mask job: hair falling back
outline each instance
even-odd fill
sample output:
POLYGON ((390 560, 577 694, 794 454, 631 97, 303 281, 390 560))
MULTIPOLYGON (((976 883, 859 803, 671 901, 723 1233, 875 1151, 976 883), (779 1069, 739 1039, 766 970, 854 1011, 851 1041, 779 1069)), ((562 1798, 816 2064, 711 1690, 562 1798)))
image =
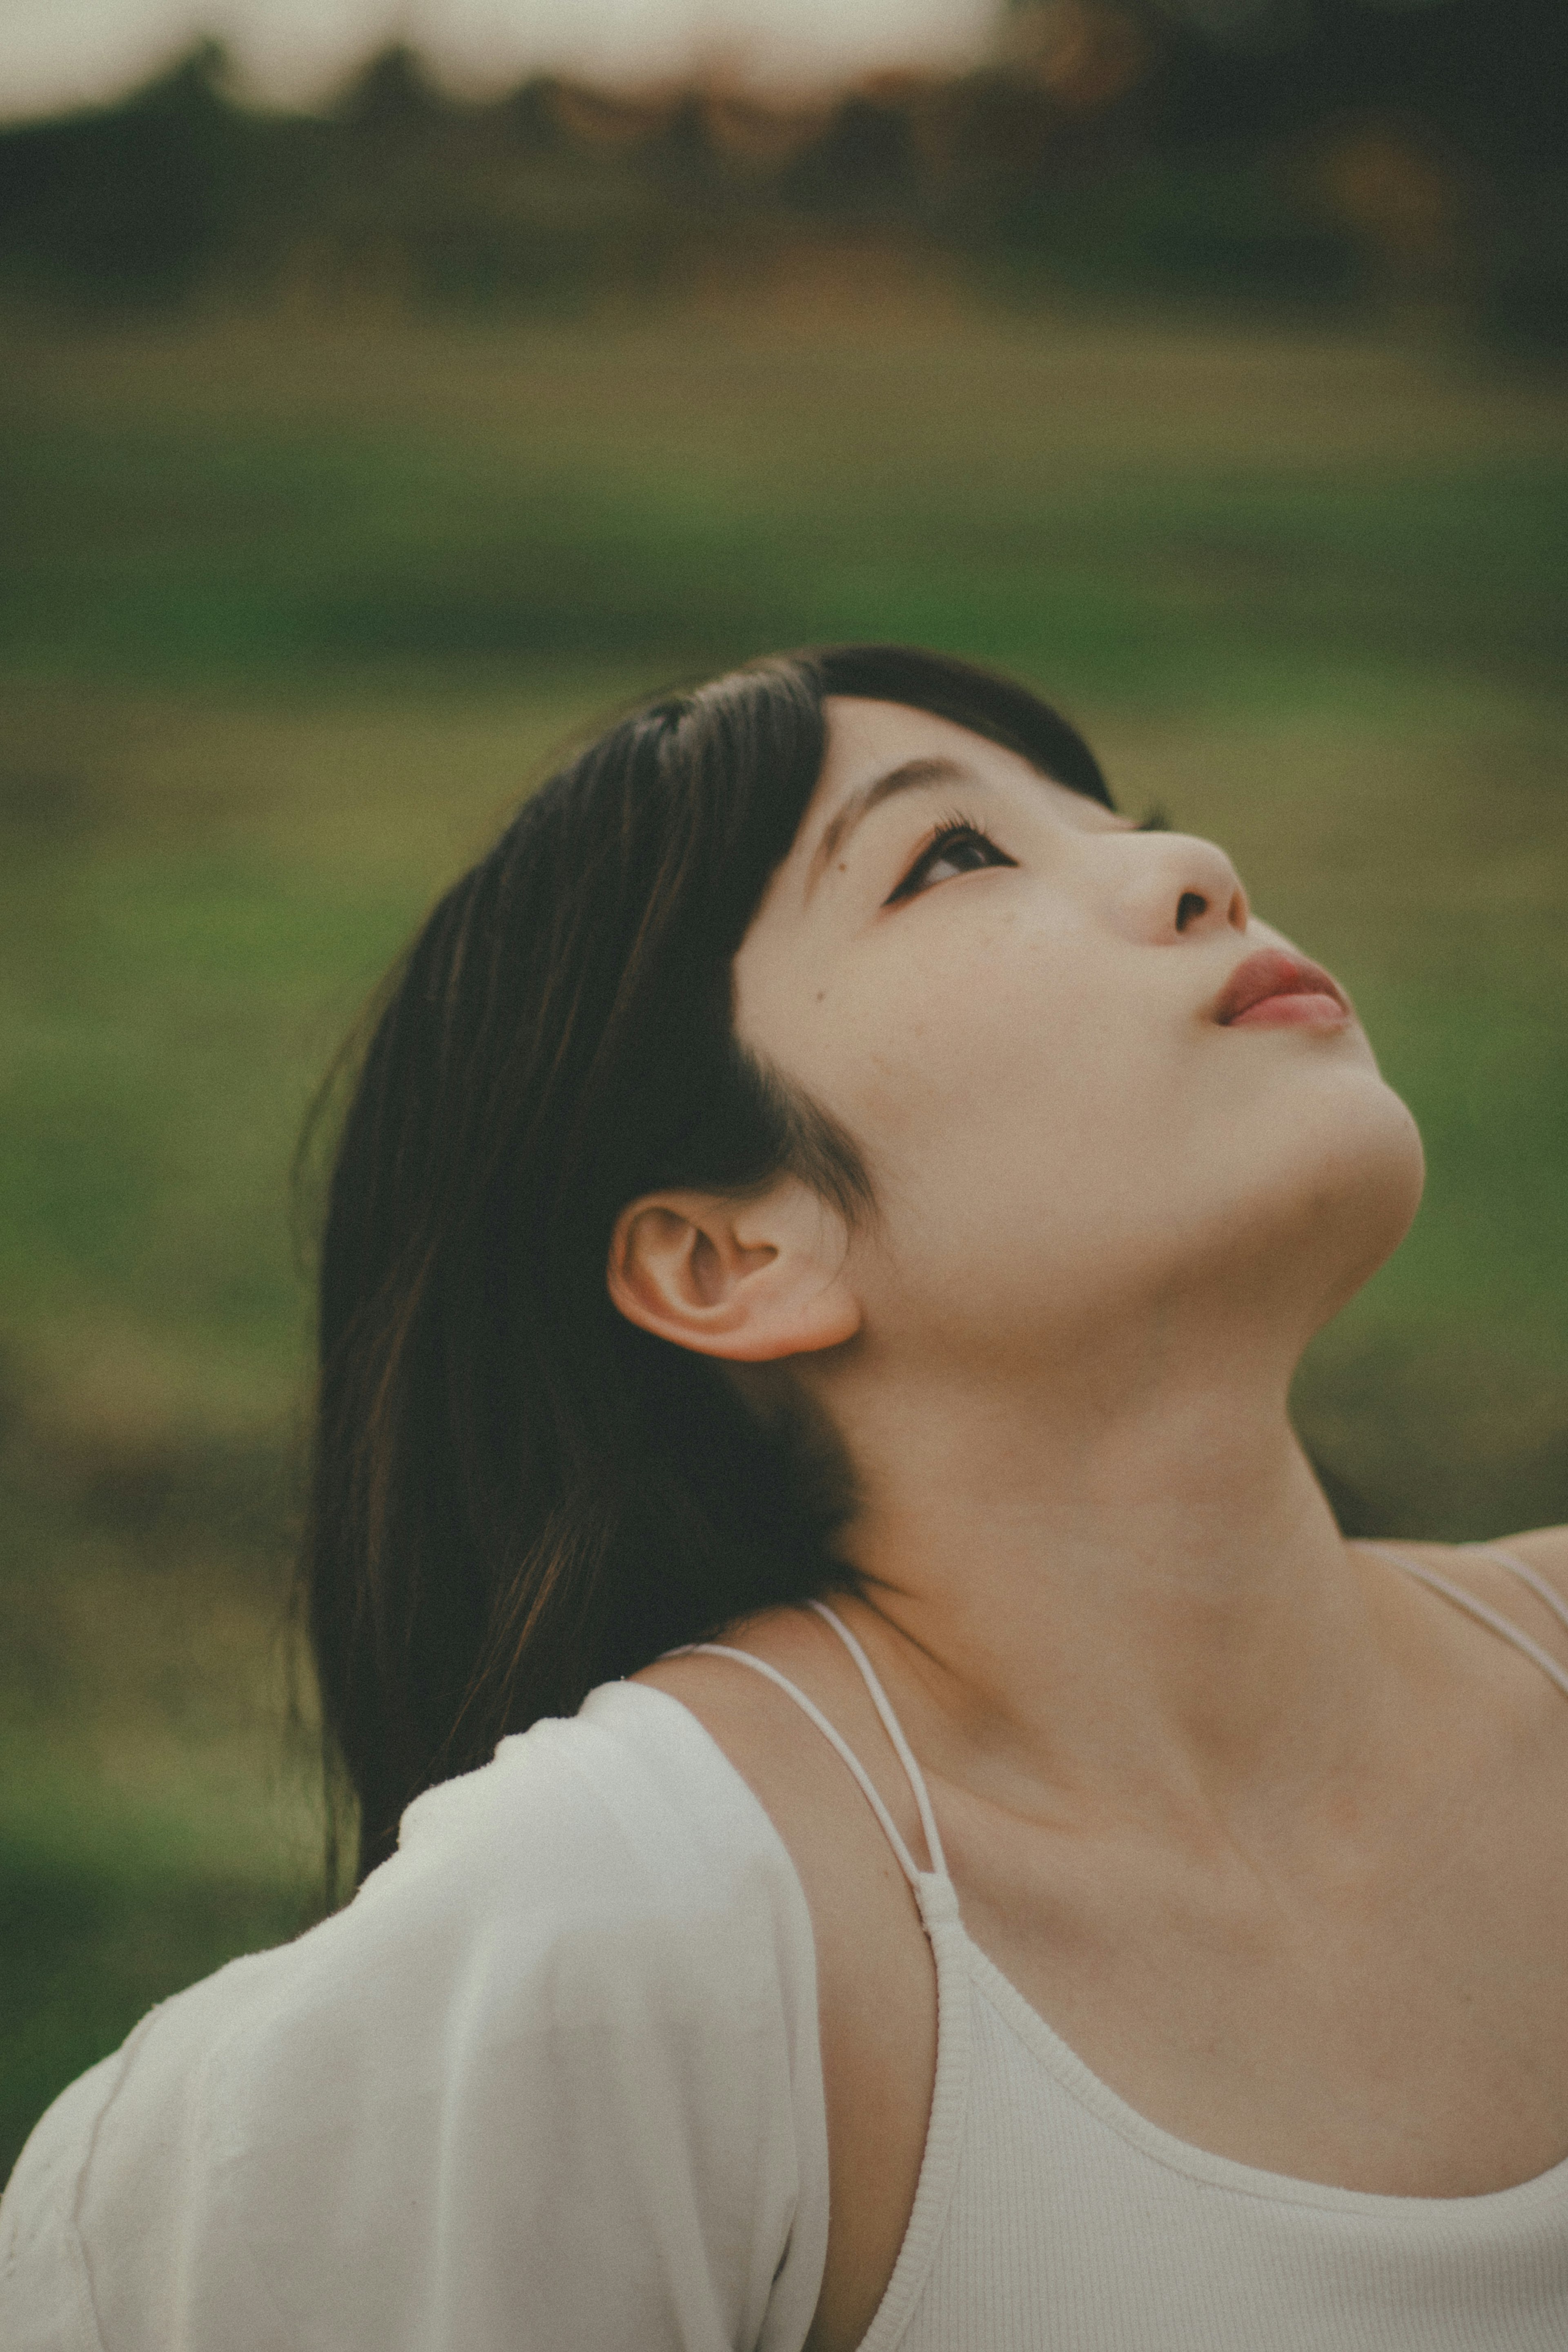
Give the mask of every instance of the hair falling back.
POLYGON ((401 1811, 426 1786, 487 1760, 500 1737, 577 1707, 590 1689, 757 1608, 806 1598, 845 1580, 831 1546, 842 1500, 782 1427, 762 1429, 714 1363, 633 1328, 612 1307, 604 1280, 611 1229, 627 1201, 667 1185, 743 1192, 789 1170, 826 1195, 852 1224, 872 1207, 872 1182, 850 1136, 737 1045, 730 965, 772 873, 789 849, 823 764, 828 695, 858 695, 926 709, 1006 745, 1064 784, 1110 804, 1099 766, 1075 730, 1024 688, 952 659, 895 647, 852 646, 778 657, 652 704, 614 726, 530 797, 488 854, 443 897, 379 996, 338 1143, 320 1242, 318 1395, 301 1576, 329 1751, 358 1799, 361 1878, 394 1848, 401 1811))

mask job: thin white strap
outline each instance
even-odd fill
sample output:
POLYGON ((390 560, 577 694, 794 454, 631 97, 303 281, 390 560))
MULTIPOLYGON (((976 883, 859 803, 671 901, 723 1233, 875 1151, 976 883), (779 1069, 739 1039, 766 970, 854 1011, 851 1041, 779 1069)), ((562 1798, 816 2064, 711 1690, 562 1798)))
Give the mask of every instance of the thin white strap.
POLYGON ((1568 1673, 1540 1644, 1496 1611, 1437 1572, 1382 1544, 1363 1540, 1359 1549, 1375 1552, 1402 1567, 1406 1572, 1447 1598, 1504 1638, 1533 1661, 1563 1693, 1568 1696, 1568 1673))
POLYGON ((763 1675, 790 1697, 824 1735, 850 1769, 874 1812, 910 1885, 918 1892, 921 1873, 882 1798, 862 1763, 834 1726, 807 1696, 770 1664, 743 1650, 716 1643, 695 1643, 667 1655, 708 1654, 733 1659, 763 1675))
POLYGON ((946 1859, 925 1779, 873 1665, 859 1641, 831 1607, 815 1599, 809 1605, 835 1631, 853 1659, 910 1783, 916 1802, 934 1874, 946 1879, 948 1875, 946 1859))
POLYGON ((1529 1586, 1567 1628, 1568 1626, 1568 1604, 1543 1577, 1525 1561, 1495 1543, 1469 1544, 1465 1549, 1488 1555, 1500 1561, 1529 1586))

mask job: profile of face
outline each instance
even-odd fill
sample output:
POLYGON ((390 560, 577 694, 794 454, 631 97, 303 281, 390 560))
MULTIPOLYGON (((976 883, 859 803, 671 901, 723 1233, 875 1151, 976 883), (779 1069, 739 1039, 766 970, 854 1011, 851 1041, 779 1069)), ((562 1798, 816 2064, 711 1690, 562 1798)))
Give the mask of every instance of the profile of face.
POLYGON ((1043 1349, 1072 1349, 1118 1315, 1168 1320, 1174 1335, 1205 1297, 1273 1316, 1299 1346, 1394 1248, 1413 1215, 1422 1181, 1419 1140, 1342 992, 1251 913, 1239 877, 1219 847, 1176 833, 1142 829, 960 726, 901 704, 831 698, 827 761, 791 851, 771 881, 735 962, 737 1033, 848 1129, 867 1160, 880 1211, 870 1230, 841 1243, 856 1324, 912 1361, 972 1355, 989 1368, 1043 1349))

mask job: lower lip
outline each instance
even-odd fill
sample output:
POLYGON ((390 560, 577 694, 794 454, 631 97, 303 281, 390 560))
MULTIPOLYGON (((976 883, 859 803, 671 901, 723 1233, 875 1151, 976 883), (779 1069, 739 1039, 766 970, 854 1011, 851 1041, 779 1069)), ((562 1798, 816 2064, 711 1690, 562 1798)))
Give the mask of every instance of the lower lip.
POLYGON ((1352 1016, 1337 1000, 1320 992, 1280 993, 1259 1001, 1224 1025, 1232 1026, 1295 1026, 1324 1029, 1345 1025, 1352 1016))

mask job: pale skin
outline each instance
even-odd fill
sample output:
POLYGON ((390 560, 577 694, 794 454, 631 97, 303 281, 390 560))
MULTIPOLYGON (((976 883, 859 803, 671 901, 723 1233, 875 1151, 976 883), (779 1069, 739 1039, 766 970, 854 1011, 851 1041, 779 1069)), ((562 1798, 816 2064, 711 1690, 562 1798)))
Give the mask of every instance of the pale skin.
MULTIPOLYGON (((1396 1244, 1416 1206, 1422 1169, 1416 1131, 1343 1009, 1221 1026, 1214 1004, 1242 960, 1271 944, 1222 851, 1178 834, 1145 833, 949 722, 895 705, 836 699, 818 792, 736 960, 737 1031, 845 1126, 870 1163, 878 1213, 853 1231, 794 1179, 749 1198, 669 1192, 630 1204, 612 1245, 611 1294, 633 1321, 728 1363, 761 1402, 789 1382, 831 1422, 854 1468, 858 1501, 841 1547, 865 1584, 841 1610, 872 1654, 928 1779, 967 1932, 1095 2074, 1165 2130, 1243 2164, 1375 2193, 1455 2198, 1515 2185, 1567 2158, 1568 1703, 1530 1661, 1387 1562, 1343 1541, 1288 1424, 1287 1390, 1304 1345, 1396 1244), (989 835, 932 840, 957 816, 989 835)), ((798 1868, 815 1930, 831 2186, 831 2242, 810 2352, 848 2352, 870 2326, 908 2223, 926 2129, 936 2042, 934 1969, 913 1901, 881 1831, 840 1760, 781 1694, 731 1663, 691 1656, 646 1670, 706 1727, 764 1804, 798 1868)), ((866 1763, 914 1852, 924 1858, 914 1801, 851 1663, 820 1620, 784 1610, 727 1631, 812 1696, 866 1763)), ((1543 1606, 1483 1555, 1406 1547, 1499 1607, 1566 1664, 1568 1637, 1543 1606)), ((1568 1528, 1507 1538, 1568 1596, 1568 1528)))

